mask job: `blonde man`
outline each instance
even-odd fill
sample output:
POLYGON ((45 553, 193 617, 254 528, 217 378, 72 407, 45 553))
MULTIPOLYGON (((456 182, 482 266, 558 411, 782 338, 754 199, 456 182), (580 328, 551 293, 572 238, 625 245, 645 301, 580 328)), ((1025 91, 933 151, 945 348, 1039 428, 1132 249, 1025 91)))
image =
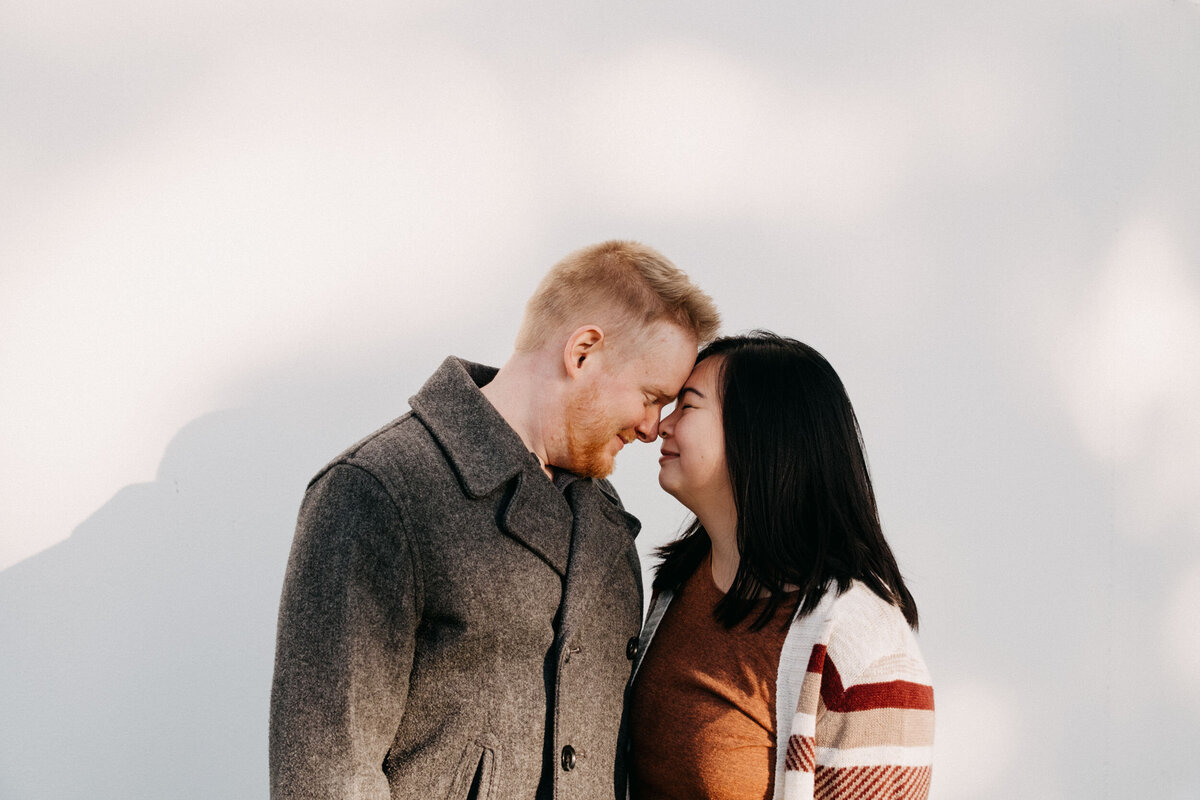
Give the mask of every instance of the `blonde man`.
POLYGON ((514 352, 500 371, 449 357, 410 401, 413 410, 343 453, 312 480, 302 505, 281 601, 271 713, 271 798, 320 798, 347 800, 419 798, 570 798, 606 800, 625 794, 623 699, 641 623, 642 595, 634 536, 639 528, 606 480, 619 450, 636 439, 655 440, 662 407, 673 399, 692 368, 698 347, 715 335, 719 319, 711 300, 660 253, 634 242, 606 242, 573 253, 552 268, 528 303, 514 352))

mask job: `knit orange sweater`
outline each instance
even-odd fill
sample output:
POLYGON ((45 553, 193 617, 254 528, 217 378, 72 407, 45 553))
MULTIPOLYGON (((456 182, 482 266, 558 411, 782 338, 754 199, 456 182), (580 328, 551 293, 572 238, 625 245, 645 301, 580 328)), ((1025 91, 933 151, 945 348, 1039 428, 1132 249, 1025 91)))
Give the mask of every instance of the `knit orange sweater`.
POLYGON ((769 624, 758 630, 749 630, 757 612, 730 630, 713 618, 713 609, 723 596, 712 581, 710 563, 706 560, 685 583, 666 613, 633 687, 630 711, 630 743, 631 789, 633 800, 760 800, 770 796, 775 762, 775 688, 780 652, 787 630, 785 623, 795 599, 780 606, 769 624))
MULTIPOLYGON (((665 591, 656 597, 643 629, 633 677, 634 703, 643 706, 631 719, 631 763, 636 771, 646 755, 657 753, 651 765, 635 773, 632 788, 651 800, 661 797, 766 797, 789 800, 924 800, 929 793, 933 736, 933 688, 917 642, 899 610, 856 581, 843 594, 829 589, 812 612, 792 620, 774 663, 764 665, 758 657, 766 651, 739 645, 719 656, 728 665, 774 679, 774 720, 770 733, 774 765, 769 773, 761 768, 762 744, 727 755, 731 759, 756 764, 748 792, 761 792, 761 776, 768 776, 767 793, 722 795, 670 787, 666 769, 675 752, 650 740, 673 735, 678 749, 680 739, 718 744, 720 740, 697 732, 689 723, 693 698, 675 697, 678 708, 661 702, 652 716, 640 696, 662 681, 649 671, 655 660, 684 661, 707 658, 711 642, 688 645, 690 630, 672 646, 659 647, 676 607, 691 585, 691 580, 680 593, 665 591)), ((690 770, 706 770, 705 759, 689 754, 690 770)), ((676 676, 688 674, 688 667, 666 666, 665 671, 676 676)), ((676 780, 693 781, 695 776, 682 774, 676 780)), ((706 759, 723 758, 711 752, 706 759)), ((713 720, 723 726, 728 719, 713 720)))

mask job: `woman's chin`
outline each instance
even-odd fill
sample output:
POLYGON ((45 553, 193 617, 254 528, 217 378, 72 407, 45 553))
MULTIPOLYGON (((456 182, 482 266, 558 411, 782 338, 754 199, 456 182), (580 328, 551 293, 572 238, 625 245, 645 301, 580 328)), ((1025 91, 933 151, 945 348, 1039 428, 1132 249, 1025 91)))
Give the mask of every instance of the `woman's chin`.
POLYGON ((662 489, 685 505, 687 504, 681 492, 682 487, 678 485, 677 476, 671 475, 665 467, 660 469, 658 477, 658 483, 662 489))

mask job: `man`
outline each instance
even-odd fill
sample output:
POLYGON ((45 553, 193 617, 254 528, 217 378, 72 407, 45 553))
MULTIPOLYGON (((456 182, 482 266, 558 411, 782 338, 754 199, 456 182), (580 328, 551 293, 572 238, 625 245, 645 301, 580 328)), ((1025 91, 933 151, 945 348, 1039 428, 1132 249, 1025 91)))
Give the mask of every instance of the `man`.
POLYGON ((660 414, 689 375, 698 347, 716 333, 719 317, 710 299, 658 252, 634 242, 608 242, 573 253, 550 270, 527 305, 513 356, 499 371, 449 357, 411 400, 412 411, 346 451, 311 481, 301 509, 282 596, 271 711, 271 793, 273 799, 459 798, 608 800, 625 794, 623 700, 641 621, 642 591, 634 538, 639 526, 604 479, 625 443, 655 440, 660 414))

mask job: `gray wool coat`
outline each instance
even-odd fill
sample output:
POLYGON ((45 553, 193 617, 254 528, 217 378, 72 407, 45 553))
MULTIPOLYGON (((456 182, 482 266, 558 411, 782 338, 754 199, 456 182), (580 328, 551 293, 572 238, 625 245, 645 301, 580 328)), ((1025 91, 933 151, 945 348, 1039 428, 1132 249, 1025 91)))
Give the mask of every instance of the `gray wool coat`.
POLYGON ((303 501, 282 592, 270 719, 271 798, 358 800, 459 798, 608 800, 625 795, 623 701, 641 621, 642 589, 634 537, 640 527, 607 483, 560 473, 553 483, 479 390, 497 371, 449 357, 411 400, 412 411, 347 450, 312 479, 303 501))

